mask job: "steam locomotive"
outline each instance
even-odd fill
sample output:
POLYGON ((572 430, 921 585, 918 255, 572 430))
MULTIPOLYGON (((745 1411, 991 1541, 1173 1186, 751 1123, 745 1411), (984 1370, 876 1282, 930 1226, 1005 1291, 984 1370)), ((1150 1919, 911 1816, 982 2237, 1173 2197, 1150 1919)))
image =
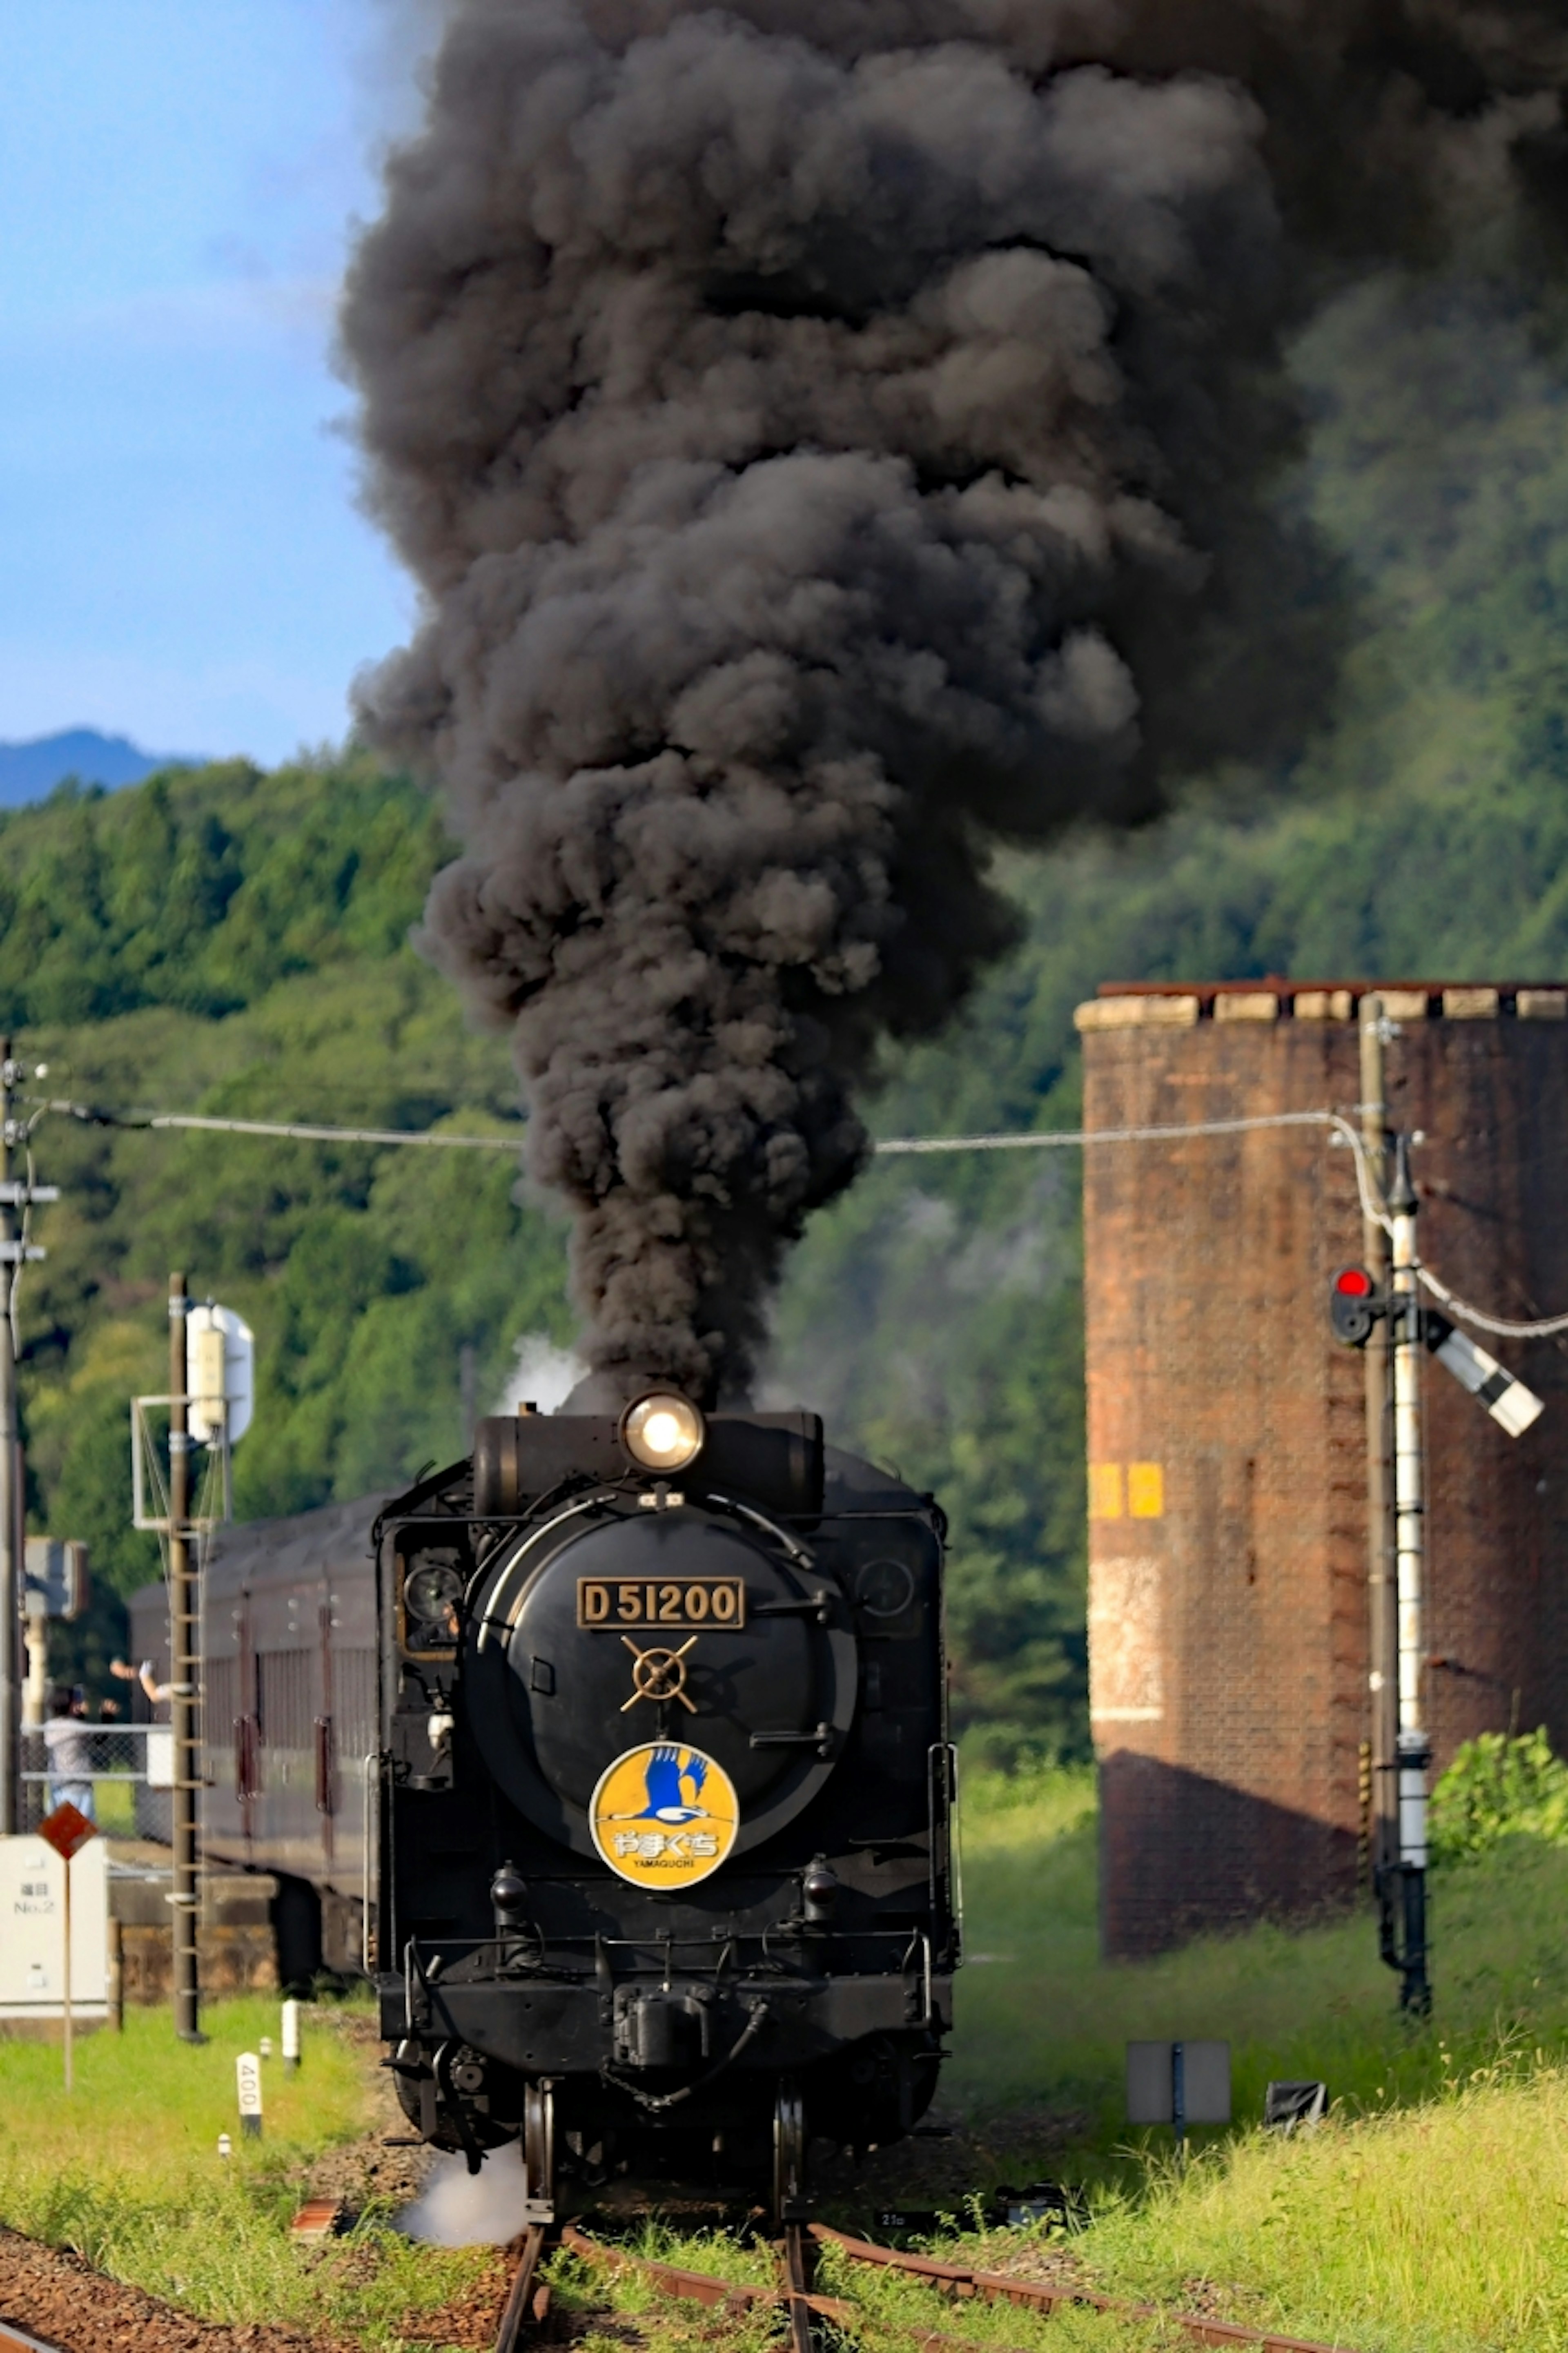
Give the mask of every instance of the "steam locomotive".
POLYGON ((207 1852, 279 1873, 284 1967, 300 1967, 314 1933, 329 1967, 361 1962, 378 1987, 382 2031, 404 2110, 424 2138, 479 2166, 485 2150, 521 2136, 531 2221, 626 2173, 728 2189, 769 2185, 777 2217, 804 2211, 807 2140, 877 2145, 909 2132, 931 2099, 958 1951, 942 1622, 942 1517, 933 1500, 825 1441, 816 1415, 703 1412, 674 1390, 647 1389, 616 1414, 526 1412, 479 1423, 473 1455, 380 1508, 353 1505, 227 1533, 205 1583, 204 1662, 207 1852))

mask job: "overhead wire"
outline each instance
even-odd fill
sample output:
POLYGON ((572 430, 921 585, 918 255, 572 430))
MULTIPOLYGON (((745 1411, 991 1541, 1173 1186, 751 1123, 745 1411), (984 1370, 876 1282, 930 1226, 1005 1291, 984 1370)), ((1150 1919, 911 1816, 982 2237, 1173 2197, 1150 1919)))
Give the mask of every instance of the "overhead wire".
POLYGON ((35 1118, 49 1113, 71 1117, 81 1123, 132 1131, 187 1130, 248 1134, 293 1140, 490 1150, 516 1150, 522 1128, 512 1135, 478 1136, 425 1131, 360 1128, 302 1123, 282 1123, 188 1113, 119 1113, 68 1100, 27 1098, 37 1103, 35 1118))
POLYGON ((875 1141, 876 1156, 972 1150, 1004 1150, 1075 1146, 1084 1147, 1149 1141, 1178 1141, 1196 1136, 1232 1135, 1273 1129, 1316 1126, 1328 1129, 1352 1149, 1357 1172, 1358 1193, 1363 1217, 1391 1231, 1387 1212, 1375 1194, 1362 1137, 1348 1118, 1325 1109, 1189 1123, 1143 1125, 1090 1131, 1033 1131, 1021 1134, 977 1134, 948 1138, 900 1137, 875 1141))
MULTIPOLYGON (((1322 1109, 1186 1123, 1143 1124, 1096 1130, 1038 1130, 1019 1134, 986 1133, 942 1137, 900 1136, 872 1141, 876 1158, 969 1152, 1081 1148, 1231 1135, 1294 1128, 1321 1128, 1352 1152, 1363 1219, 1391 1233, 1392 1222, 1378 1192, 1362 1134, 1342 1113, 1322 1109)), ((65 1099, 28 1099, 37 1104, 27 1130, 48 1113, 123 1131, 187 1130, 313 1142, 350 1143, 385 1146, 516 1151, 524 1131, 496 1136, 275 1122, 191 1113, 121 1113, 65 1099)), ((1455 1319, 1500 1336, 1523 1338, 1544 1337, 1568 1331, 1568 1314, 1532 1320, 1500 1319, 1457 1295, 1428 1266, 1415 1268, 1421 1282, 1455 1319)))
POLYGON ((1496 1317, 1463 1300, 1440 1281, 1429 1268, 1418 1262, 1415 1271, 1421 1282, 1456 1321, 1471 1324, 1493 1335, 1521 1338, 1544 1337, 1568 1332, 1568 1314, 1542 1319, 1513 1320, 1496 1317))

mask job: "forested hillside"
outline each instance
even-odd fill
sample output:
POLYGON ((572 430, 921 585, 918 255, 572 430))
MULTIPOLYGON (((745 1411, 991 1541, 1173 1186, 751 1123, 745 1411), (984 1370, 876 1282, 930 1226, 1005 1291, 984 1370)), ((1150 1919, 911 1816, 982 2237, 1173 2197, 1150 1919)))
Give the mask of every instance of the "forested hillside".
MULTIPOLYGON (((1365 287, 1323 318, 1298 356, 1316 418, 1307 469, 1280 495, 1306 501, 1347 555, 1362 606, 1340 697, 1290 772, 1194 783, 1175 815, 1131 841, 1084 838, 1006 869, 1028 932, 952 1037, 896 1060, 872 1113, 883 1134, 1073 1125, 1078 1103, 1072 1007, 1104 977, 1279 973, 1563 976, 1568 959, 1568 396, 1520 324, 1461 289, 1365 287)), ((511 1158, 115 1131, 54 1117, 37 1130, 37 1166, 65 1195, 38 1222, 50 1259, 26 1274, 21 1313, 35 1524, 89 1539, 105 1588, 139 1582, 154 1566, 151 1542, 129 1533, 128 1395, 164 1387, 163 1291, 171 1266, 243 1309, 258 1329, 262 1381, 255 1426, 236 1457, 241 1509, 273 1513, 389 1482, 461 1449, 465 1353, 479 1409, 502 1401, 520 1340, 569 1335, 559 1226, 521 1194, 511 1158)), ((102 1104, 476 1131, 517 1118, 504 1041, 466 1033, 450 992, 407 944, 429 874, 447 854, 437 816, 415 788, 352 754, 265 775, 232 765, 0 818, 0 1012, 52 1066, 44 1092, 102 1104)), ((995 1748, 1083 1746, 1082 1428, 1077 1165, 1069 1154, 882 1163, 806 1238, 782 1296, 771 1384, 941 1493, 954 1517, 953 1625, 962 1708, 995 1748)), ((117 1630, 100 1603, 84 1661, 117 1630)))

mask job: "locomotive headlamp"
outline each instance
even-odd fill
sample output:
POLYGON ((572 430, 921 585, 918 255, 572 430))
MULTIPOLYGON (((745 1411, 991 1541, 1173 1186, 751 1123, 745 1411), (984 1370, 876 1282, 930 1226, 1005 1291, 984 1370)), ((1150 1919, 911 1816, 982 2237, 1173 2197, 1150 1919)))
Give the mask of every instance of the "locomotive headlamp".
POLYGON ((659 1472, 679 1472, 687 1467, 700 1451, 706 1435, 704 1420, 700 1409, 684 1397, 673 1392, 653 1392, 631 1403, 623 1416, 620 1427, 621 1441, 635 1462, 646 1470, 659 1472))

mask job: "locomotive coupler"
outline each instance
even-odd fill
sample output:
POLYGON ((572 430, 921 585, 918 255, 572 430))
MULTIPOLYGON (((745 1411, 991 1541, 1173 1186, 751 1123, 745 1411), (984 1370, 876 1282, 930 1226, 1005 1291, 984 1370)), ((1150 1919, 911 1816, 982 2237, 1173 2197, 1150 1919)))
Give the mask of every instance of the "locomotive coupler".
POLYGON ((711 1991, 706 1985, 682 1989, 641 1988, 625 1984, 616 1989, 614 2006, 614 2046, 616 2062, 641 2070, 686 2068, 709 2059, 711 2044, 711 1991))

